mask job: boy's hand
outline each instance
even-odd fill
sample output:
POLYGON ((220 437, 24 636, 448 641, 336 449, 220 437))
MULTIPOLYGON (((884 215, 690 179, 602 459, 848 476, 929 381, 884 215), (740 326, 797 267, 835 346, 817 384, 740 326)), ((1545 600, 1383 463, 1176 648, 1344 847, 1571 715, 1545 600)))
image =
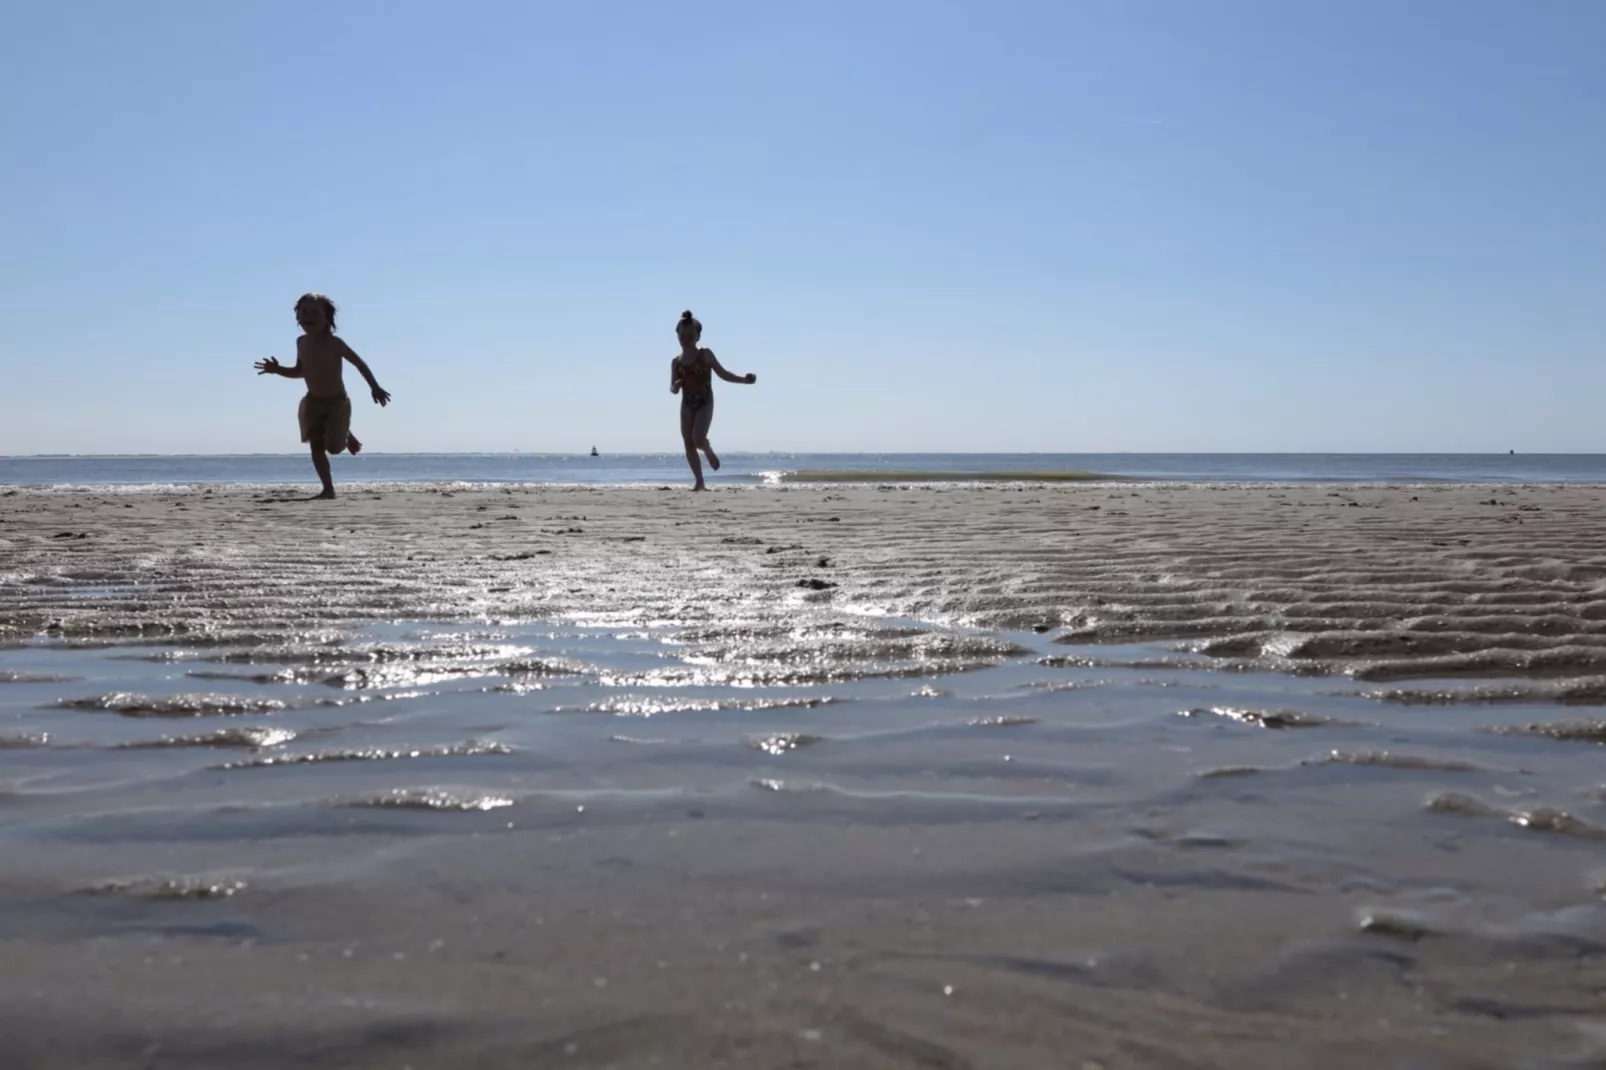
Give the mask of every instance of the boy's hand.
POLYGON ((275 357, 270 357, 259 361, 254 364, 258 374, 277 374, 281 371, 281 366, 275 357))
POLYGON ((372 395, 373 401, 382 407, 386 406, 391 398, 390 394, 379 386, 375 385, 372 389, 372 395))

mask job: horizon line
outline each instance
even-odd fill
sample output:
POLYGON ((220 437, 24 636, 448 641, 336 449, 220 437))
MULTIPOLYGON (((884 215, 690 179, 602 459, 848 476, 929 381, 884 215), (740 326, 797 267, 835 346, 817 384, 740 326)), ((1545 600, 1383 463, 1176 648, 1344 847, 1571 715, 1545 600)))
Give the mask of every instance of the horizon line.
MULTIPOLYGON (((1159 451, 1137 450, 1087 451, 998 450, 976 451, 892 450, 820 451, 796 450, 727 451, 727 457, 783 457, 788 456, 843 457, 887 456, 922 457, 947 457, 1032 456, 1037 457, 1142 456, 1189 457, 1224 456, 1309 457, 1313 456, 1400 457, 1606 457, 1606 451, 1481 451, 1459 450, 1420 451, 1376 450, 1247 450, 1159 451)), ((592 454, 588 452, 529 451, 515 449, 503 451, 481 450, 364 451, 364 456, 401 457, 525 457, 539 458, 680 457, 676 451, 627 451, 592 454)), ((129 453, 68 453, 0 454, 0 461, 238 458, 305 458, 305 452, 129 453)))

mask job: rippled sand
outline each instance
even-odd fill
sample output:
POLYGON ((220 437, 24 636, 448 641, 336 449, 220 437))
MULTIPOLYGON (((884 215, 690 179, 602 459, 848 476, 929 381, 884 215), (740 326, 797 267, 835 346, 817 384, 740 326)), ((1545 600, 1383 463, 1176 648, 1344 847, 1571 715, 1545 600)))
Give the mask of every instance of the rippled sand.
POLYGON ((1606 490, 1586 487, 1230 488, 1084 484, 820 486, 740 490, 353 488, 337 503, 300 503, 287 491, 10 492, 0 497, 0 851, 0 1066, 1153 1067, 1588 1067, 1606 1060, 1606 542, 1606 490))

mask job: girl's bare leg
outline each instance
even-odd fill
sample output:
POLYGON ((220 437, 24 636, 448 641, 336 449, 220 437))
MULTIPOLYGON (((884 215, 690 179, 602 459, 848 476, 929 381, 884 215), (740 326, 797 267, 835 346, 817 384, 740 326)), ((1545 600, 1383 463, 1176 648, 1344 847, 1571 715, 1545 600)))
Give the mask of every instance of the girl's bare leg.
POLYGON ((683 406, 681 410, 681 427, 687 460, 695 478, 694 490, 702 490, 706 489, 694 431, 694 411, 683 406))
POLYGON ((721 466, 721 462, 711 446, 707 437, 713 416, 713 401, 712 397, 698 412, 693 424, 693 439, 697 447, 705 453, 712 469, 718 471, 721 466))

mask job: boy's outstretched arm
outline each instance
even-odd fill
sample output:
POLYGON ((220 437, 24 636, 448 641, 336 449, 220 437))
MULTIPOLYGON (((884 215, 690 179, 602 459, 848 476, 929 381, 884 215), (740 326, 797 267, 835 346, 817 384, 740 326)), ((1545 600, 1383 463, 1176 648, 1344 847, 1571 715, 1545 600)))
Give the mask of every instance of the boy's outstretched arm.
POLYGON ((281 365, 275 357, 270 357, 253 364, 259 374, 274 374, 289 378, 303 378, 304 374, 300 365, 299 356, 296 364, 288 367, 281 365))
POLYGON ((711 350, 707 350, 709 359, 716 374, 722 379, 729 382, 746 384, 750 385, 756 383, 756 375, 752 373, 744 375, 738 375, 727 370, 720 363, 711 350))
POLYGON ((370 386, 373 400, 382 407, 388 404, 392 396, 380 386, 366 363, 344 340, 340 340, 340 346, 343 357, 352 363, 370 386))

